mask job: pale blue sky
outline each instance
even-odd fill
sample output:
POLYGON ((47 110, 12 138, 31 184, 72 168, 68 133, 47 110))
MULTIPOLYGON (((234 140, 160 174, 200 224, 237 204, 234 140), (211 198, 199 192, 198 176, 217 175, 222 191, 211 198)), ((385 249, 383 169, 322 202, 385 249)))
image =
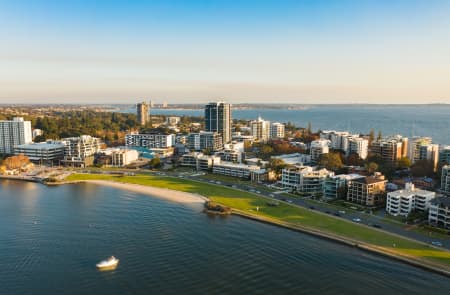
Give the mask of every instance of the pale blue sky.
POLYGON ((411 103, 450 102, 450 1, 380 1, 281 1, 56 1, 10 1, 0 0, 0 103, 19 102, 63 102, 130 103, 144 99, 174 102, 202 102, 224 98, 232 102, 365 103, 411 103))

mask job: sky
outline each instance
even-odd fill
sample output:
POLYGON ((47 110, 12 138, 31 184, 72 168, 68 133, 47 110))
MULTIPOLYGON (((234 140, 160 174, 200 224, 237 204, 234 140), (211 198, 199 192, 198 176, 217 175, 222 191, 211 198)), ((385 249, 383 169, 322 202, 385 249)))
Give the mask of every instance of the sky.
POLYGON ((376 0, 333 1, 307 0, 190 1, 38 0, 0 0, 0 103, 133 103, 144 100, 174 103, 201 103, 223 99, 233 103, 422 103, 450 103, 450 0, 376 0))

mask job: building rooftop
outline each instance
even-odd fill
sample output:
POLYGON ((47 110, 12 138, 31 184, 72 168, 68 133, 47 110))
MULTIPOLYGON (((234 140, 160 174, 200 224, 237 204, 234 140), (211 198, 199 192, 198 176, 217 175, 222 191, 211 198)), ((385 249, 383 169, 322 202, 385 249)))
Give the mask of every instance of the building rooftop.
POLYGON ((17 148, 26 149, 49 149, 60 148, 64 148, 65 145, 63 143, 59 142, 43 142, 41 143, 33 143, 18 145, 17 148))
POLYGON ((365 184, 372 184, 382 182, 386 182, 386 180, 381 178, 377 178, 372 176, 367 176, 369 177, 363 177, 357 178, 352 181, 365 184))

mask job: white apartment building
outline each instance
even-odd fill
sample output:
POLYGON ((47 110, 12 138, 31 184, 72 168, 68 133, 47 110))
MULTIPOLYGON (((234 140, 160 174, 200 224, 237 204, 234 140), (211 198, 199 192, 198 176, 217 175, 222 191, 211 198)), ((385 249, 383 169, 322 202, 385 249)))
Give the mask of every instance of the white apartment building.
POLYGON ((441 190, 446 194, 450 194, 450 165, 446 165, 442 167, 441 184, 441 190))
POLYGON ((439 163, 444 164, 450 164, 450 146, 443 146, 439 153, 439 163))
POLYGON ((21 117, 14 117, 12 121, 4 120, 0 120, 0 154, 14 154, 14 150, 15 146, 31 143, 32 141, 32 134, 31 123, 30 121, 26 121, 21 117))
POLYGON ((306 165, 311 163, 311 155, 299 153, 294 153, 292 154, 287 154, 283 155, 271 156, 272 159, 277 159, 282 160, 285 164, 290 165, 299 165, 301 166, 306 165))
POLYGON ((346 194, 346 189, 353 179, 361 178, 362 176, 358 174, 342 174, 338 175, 335 175, 327 177, 324 183, 324 190, 323 194, 325 198, 330 199, 335 199, 341 197, 346 197, 345 192, 346 194))
POLYGON ((260 117, 257 118, 259 119, 250 122, 251 132, 252 135, 255 140, 262 141, 267 141, 270 137, 270 130, 271 124, 270 126, 270 121, 266 121, 264 120, 260 117))
POLYGON ((345 131, 323 130, 320 134, 320 138, 323 139, 329 140, 330 142, 329 146, 333 149, 336 149, 346 151, 348 147, 348 137, 350 137, 351 136, 349 132, 345 131))
POLYGON ((281 123, 277 122, 275 122, 270 125, 270 138, 275 139, 281 139, 285 137, 285 125, 281 123))
POLYGON ((363 138, 357 137, 353 137, 348 139, 348 147, 347 156, 353 153, 357 154, 361 159, 366 159, 368 155, 369 144, 368 140, 363 138))
POLYGON ((446 229, 450 229, 450 197, 438 197, 433 199, 430 203, 428 219, 430 225, 441 227, 446 229))
POLYGON ((65 145, 64 152, 64 158, 63 163, 68 165, 85 167, 93 164, 94 159, 94 155, 100 151, 101 147, 101 139, 87 135, 83 135, 79 137, 64 138, 61 142, 65 145))
POLYGON ((175 145, 175 134, 166 134, 152 133, 146 134, 132 133, 125 136, 125 142, 126 146, 131 146, 151 148, 166 148, 171 147, 175 145))
POLYGON ((399 190, 387 193, 386 211, 390 214, 396 216, 408 216, 413 210, 423 211, 423 212, 429 209, 430 201, 435 198, 435 192, 428 191, 424 190, 416 189, 412 183, 405 183, 405 190, 399 190))
POLYGON ((325 169, 316 170, 312 167, 308 166, 296 166, 283 169, 282 172, 281 184, 284 188, 288 188, 294 191, 305 193, 318 194, 322 194, 324 189, 325 180, 329 177, 333 176, 335 174, 325 169))
POLYGON ((139 158, 139 152, 135 150, 129 149, 112 149, 111 154, 111 166, 116 167, 122 167, 130 164, 135 161, 139 158))
POLYGON ((194 151, 199 151, 207 149, 214 151, 222 150, 223 146, 222 141, 222 137, 219 133, 215 132, 202 131, 199 133, 190 133, 187 138, 187 146, 189 150, 194 151))
POLYGON ((319 160, 321 155, 324 154, 329 153, 329 149, 330 141, 325 139, 320 139, 311 142, 310 151, 311 158, 311 162, 315 163, 319 160))
POLYGON ((421 158, 420 151, 420 147, 423 146, 429 145, 432 143, 432 139, 429 137, 424 137, 414 136, 416 137, 412 137, 409 141, 408 150, 408 155, 407 153, 408 158, 412 161, 410 162, 413 163, 417 161, 422 160, 421 158))
POLYGON ((221 162, 217 164, 215 163, 214 163, 212 172, 215 174, 219 174, 229 176, 242 178, 249 179, 252 171, 259 171, 261 168, 258 166, 253 165, 237 164, 229 162, 221 162))

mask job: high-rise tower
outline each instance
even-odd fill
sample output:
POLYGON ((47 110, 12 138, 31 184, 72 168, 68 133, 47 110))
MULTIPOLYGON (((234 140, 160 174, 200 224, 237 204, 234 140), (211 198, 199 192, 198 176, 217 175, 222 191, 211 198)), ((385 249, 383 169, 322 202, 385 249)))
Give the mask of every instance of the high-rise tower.
POLYGON ((223 143, 227 143, 231 141, 231 105, 227 103, 223 102, 214 102, 208 103, 205 107, 205 130, 210 131, 217 132, 221 134, 223 143))
POLYGON ((145 103, 147 102, 137 103, 137 116, 138 122, 142 125, 146 125, 149 120, 149 110, 150 112, 149 104, 145 103))

